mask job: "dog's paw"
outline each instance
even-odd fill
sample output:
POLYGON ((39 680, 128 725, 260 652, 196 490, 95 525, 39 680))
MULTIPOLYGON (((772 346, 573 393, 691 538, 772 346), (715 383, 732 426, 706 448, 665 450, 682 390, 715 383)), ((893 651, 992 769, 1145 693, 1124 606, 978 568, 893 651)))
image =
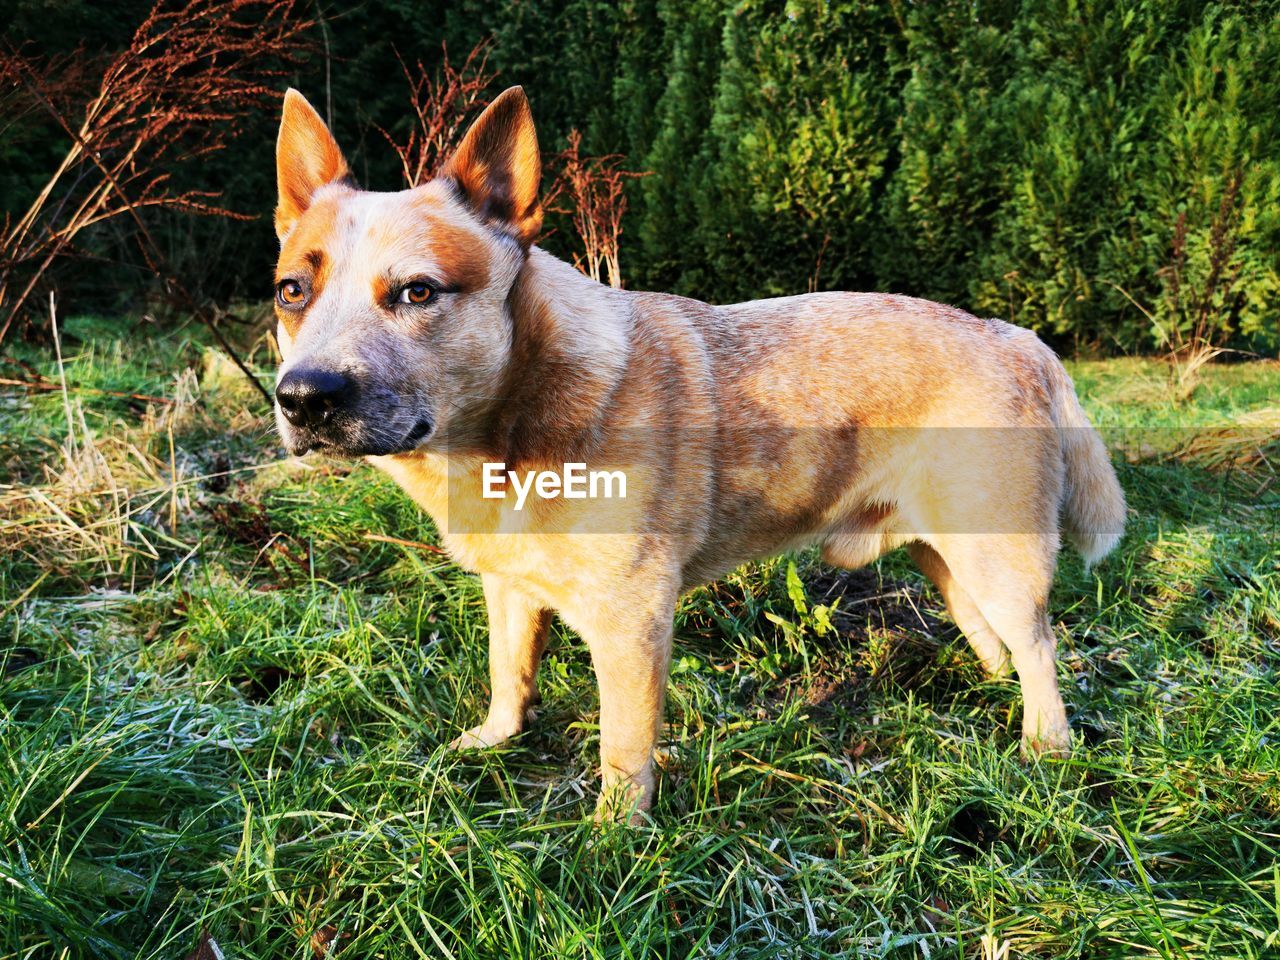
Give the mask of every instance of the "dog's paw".
POLYGON ((609 799, 602 797, 597 802, 593 820, 598 827, 611 826, 620 826, 639 827, 649 822, 648 804, 641 805, 633 798, 616 797, 609 799))
POLYGON ((989 679, 998 680, 1011 678, 1014 672, 1011 659, 1007 651, 1003 651, 993 657, 980 657, 985 673, 989 679))
POLYGON ((649 821, 648 812, 652 804, 655 787, 654 776, 650 768, 641 776, 618 781, 603 785, 595 810, 594 820, 597 825, 612 824, 632 826, 641 826, 649 821))
POLYGON ((518 731, 482 724, 464 732, 452 741, 448 746, 451 751, 482 749, 497 746, 514 736, 518 731))
POLYGON ((1034 736, 1024 734, 1021 745, 1022 756, 1029 760, 1040 758, 1047 758, 1066 759, 1072 754, 1070 729, 1062 729, 1039 734, 1034 736))

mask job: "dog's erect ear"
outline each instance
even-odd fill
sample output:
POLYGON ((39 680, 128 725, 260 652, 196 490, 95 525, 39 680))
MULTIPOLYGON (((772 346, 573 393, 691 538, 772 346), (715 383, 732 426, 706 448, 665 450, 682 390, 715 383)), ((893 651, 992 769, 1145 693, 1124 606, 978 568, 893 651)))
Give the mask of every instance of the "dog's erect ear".
POLYGON ((440 177, 452 179, 477 215, 515 237, 524 248, 532 243, 541 227, 542 213, 539 198, 541 166, 536 133, 529 105, 522 88, 517 85, 506 90, 494 100, 474 123, 455 152, 440 172, 440 177))
POLYGON ((290 88, 285 95, 276 153, 278 189, 278 204, 275 214, 276 234, 282 238, 310 204, 313 195, 319 187, 349 175, 349 169, 339 147, 319 114, 297 90, 290 88))

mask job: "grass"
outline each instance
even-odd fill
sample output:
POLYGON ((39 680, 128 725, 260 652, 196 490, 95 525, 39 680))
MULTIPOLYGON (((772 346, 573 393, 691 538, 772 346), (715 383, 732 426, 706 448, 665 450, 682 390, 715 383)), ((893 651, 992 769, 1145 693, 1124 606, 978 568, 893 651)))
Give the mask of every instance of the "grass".
MULTIPOLYGON (((937 597, 899 554, 861 572, 833 574, 807 555, 760 563, 685 598, 679 610, 660 793, 652 827, 593 829, 598 705, 585 649, 558 625, 543 670, 540 721, 510 747, 459 757, 441 746, 484 713, 486 620, 477 583, 434 552, 366 536, 432 543, 431 523, 370 468, 281 461, 267 420, 229 366, 190 329, 167 334, 80 319, 63 343, 70 394, 0 394, 0 751, 0 957, 184 957, 210 936, 227 957, 357 957, 1260 957, 1280 955, 1280 517, 1275 434, 1235 442, 1223 426, 1275 408, 1280 366, 1262 363, 1209 367, 1186 402, 1162 363, 1128 359, 1072 365, 1091 414, 1128 454, 1118 461, 1134 515, 1120 551, 1090 574, 1065 554, 1054 599, 1064 689, 1078 741, 1071 760, 1025 764, 1017 754, 1019 695, 1015 683, 985 681, 937 597), (171 397, 165 406, 102 394, 105 390, 171 397), (1199 459, 1194 438, 1209 436, 1216 455, 1199 459)), ((26 359, 55 379, 56 365, 35 350, 26 359)))

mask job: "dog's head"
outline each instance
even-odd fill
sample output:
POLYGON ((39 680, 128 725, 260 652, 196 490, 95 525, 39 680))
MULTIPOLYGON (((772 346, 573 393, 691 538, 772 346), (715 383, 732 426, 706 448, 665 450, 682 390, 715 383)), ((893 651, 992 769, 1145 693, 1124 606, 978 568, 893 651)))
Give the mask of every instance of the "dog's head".
POLYGON ((476 121, 437 178, 415 188, 390 194, 358 190, 341 152, 320 116, 296 90, 286 94, 277 148, 278 205, 274 220, 282 247, 276 271, 276 309, 282 358, 276 386, 276 420, 284 442, 295 454, 317 449, 342 457, 400 454, 465 433, 502 386, 513 335, 506 299, 541 223, 539 150, 528 103, 520 87, 503 92, 476 121))

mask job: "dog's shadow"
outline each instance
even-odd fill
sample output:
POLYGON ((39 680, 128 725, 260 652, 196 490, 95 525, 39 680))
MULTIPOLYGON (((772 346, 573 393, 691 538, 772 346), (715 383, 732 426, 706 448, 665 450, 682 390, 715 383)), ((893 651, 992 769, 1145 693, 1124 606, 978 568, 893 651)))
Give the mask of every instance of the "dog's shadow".
POLYGON ((831 623, 835 628, 840 656, 821 663, 808 679, 804 694, 811 717, 818 723, 835 714, 862 716, 877 699, 901 699, 908 695, 924 705, 945 705, 985 678, 982 670, 957 626, 945 615, 941 598, 920 578, 902 577, 875 567, 847 570, 818 567, 805 582, 806 592, 813 602, 832 608, 831 623))

